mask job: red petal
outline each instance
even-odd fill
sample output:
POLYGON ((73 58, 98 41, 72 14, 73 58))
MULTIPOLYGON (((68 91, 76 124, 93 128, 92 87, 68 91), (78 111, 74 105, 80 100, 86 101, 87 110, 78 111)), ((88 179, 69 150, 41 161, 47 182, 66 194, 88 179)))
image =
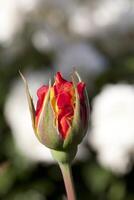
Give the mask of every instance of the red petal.
POLYGON ((38 89, 37 92, 38 99, 36 109, 36 125, 41 111, 41 110, 45 96, 48 90, 48 86, 43 85, 43 86, 38 89))
POLYGON ((62 92, 65 92, 66 90, 66 92, 72 89, 73 87, 73 86, 72 82, 69 82, 64 79, 63 78, 60 72, 57 72, 55 79, 54 87, 55 93, 55 95, 57 95, 62 92))
POLYGON ((63 138, 65 138, 67 134, 67 132, 72 121, 72 119, 74 112, 74 88, 72 82, 69 82, 64 79, 63 78, 60 72, 56 73, 55 82, 53 86, 56 100, 57 107, 56 110, 57 110, 56 113, 58 121, 58 127, 59 131, 63 138))
POLYGON ((72 115, 73 117, 74 111, 73 106, 72 106, 70 97, 67 93, 63 93, 61 94, 60 94, 57 100, 58 108, 59 108, 58 119, 58 128, 63 138, 65 138, 67 134, 67 132, 71 123, 72 115))
POLYGON ((73 109, 68 109, 68 112, 66 113, 61 113, 58 118, 58 129, 59 129, 61 134, 64 139, 65 139, 65 138, 67 135, 67 133, 72 121, 72 117, 74 112, 73 113, 73 109))
POLYGON ((60 84, 58 83, 62 84, 66 82, 66 80, 64 80, 60 72, 57 72, 56 76, 55 77, 55 84, 60 84))
POLYGON ((61 108, 66 109, 66 106, 71 105, 71 96, 67 93, 64 92, 64 93, 59 94, 57 98, 57 104, 59 109, 63 109, 61 108))
POLYGON ((81 82, 79 83, 78 83, 77 87, 80 99, 80 109, 81 119, 83 122, 84 126, 86 126, 87 122, 87 107, 85 103, 84 91, 85 89, 85 83, 81 82))
POLYGON ((69 127, 69 123, 66 117, 64 117, 66 116, 62 117, 61 121, 60 119, 61 131, 62 137, 65 138, 66 137, 66 133, 67 133, 69 127))
POLYGON ((78 91, 80 99, 81 100, 85 99, 84 98, 84 94, 85 84, 84 82, 79 82, 77 86, 78 91))

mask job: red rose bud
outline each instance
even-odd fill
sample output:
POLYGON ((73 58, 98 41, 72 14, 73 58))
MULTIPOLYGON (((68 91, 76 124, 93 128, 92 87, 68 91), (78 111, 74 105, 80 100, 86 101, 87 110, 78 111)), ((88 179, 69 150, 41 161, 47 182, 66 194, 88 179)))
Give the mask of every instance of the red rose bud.
POLYGON ((31 96, 30 96, 27 83, 23 76, 23 79, 25 82, 26 89, 29 106, 31 112, 31 116, 34 130, 37 136, 41 143, 54 150, 57 150, 63 152, 71 151, 72 149, 76 149, 78 144, 80 143, 88 128, 89 108, 88 99, 86 93, 85 87, 85 83, 81 81, 81 79, 76 71, 72 76, 72 82, 66 81, 62 76, 59 71, 56 75, 54 83, 52 87, 49 83, 49 86, 44 85, 38 89, 37 93, 38 99, 37 103, 36 110, 34 108, 31 96))

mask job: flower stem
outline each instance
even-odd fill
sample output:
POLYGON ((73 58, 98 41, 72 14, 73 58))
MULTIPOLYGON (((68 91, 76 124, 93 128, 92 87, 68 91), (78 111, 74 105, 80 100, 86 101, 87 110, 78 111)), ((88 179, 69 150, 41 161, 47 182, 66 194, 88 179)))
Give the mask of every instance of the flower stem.
POLYGON ((66 163, 62 164, 64 163, 59 163, 60 168, 63 176, 65 186, 67 195, 67 199, 70 200, 76 200, 75 192, 74 187, 72 175, 71 168, 69 164, 66 163))

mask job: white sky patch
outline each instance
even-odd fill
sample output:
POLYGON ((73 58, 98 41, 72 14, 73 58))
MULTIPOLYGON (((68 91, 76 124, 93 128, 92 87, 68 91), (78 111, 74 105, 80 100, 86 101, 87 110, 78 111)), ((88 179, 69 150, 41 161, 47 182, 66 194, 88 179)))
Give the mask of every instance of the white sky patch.
POLYGON ((20 32, 22 28, 26 19, 26 13, 33 10, 36 7, 39 0, 1 0, 0 3, 0 42, 9 42, 19 30, 20 32))
POLYGON ((93 14, 93 17, 96 24, 100 26, 106 26, 114 23, 119 20, 120 15, 128 9, 129 5, 129 1, 123 0, 117 0, 116 3, 112 0, 103 0, 95 10, 93 14))
POLYGON ((18 6, 19 7, 25 12, 28 12, 34 10, 36 7, 41 1, 42 0, 14 0, 18 6))
POLYGON ((45 51, 55 51, 57 52, 65 43, 65 39, 63 35, 59 32, 57 32, 57 30, 49 28, 47 30, 47 28, 45 29, 38 30, 33 34, 32 39, 33 45, 40 51, 44 52, 45 51))
POLYGON ((91 79, 99 74, 105 70, 107 66, 107 62, 104 56, 99 53, 92 45, 88 45, 84 43, 73 43, 71 44, 66 46, 58 52, 57 58, 55 66, 57 66, 58 70, 59 70, 64 74, 68 76, 72 71, 74 66, 78 71, 85 79, 85 80, 89 81, 89 77, 91 76, 91 79))
POLYGON ((7 0, 2 0, 4 1, 0 1, 0 42, 5 42, 7 40, 11 39, 16 32, 21 28, 23 21, 21 14, 22 13, 19 13, 17 6, 14 0, 11 1, 7 0))
POLYGON ((89 138, 89 142, 97 152, 98 156, 98 160, 102 163, 101 164, 111 169, 115 172, 120 173, 126 173, 130 166, 130 157, 134 152, 134 86, 125 84, 118 84, 114 85, 109 85, 105 86, 100 94, 96 96, 93 102, 93 107, 91 123, 92 122, 91 134, 89 138))
POLYGON ((93 18, 92 11, 88 8, 86 6, 80 7, 76 6, 76 7, 70 16, 69 23, 68 25, 70 30, 73 32, 77 34, 79 34, 83 36, 88 36, 93 35, 96 30, 96 28, 93 18))
MULTIPOLYGON (((91 3, 91 4, 87 2, 81 6, 77 5, 74 8, 70 15, 69 20, 69 28, 73 33, 78 34, 85 37, 94 37, 97 33, 97 35, 101 33, 102 32, 106 31, 107 28, 115 24, 120 24, 123 16, 126 12, 128 17, 129 13, 133 13, 134 11, 134 5, 132 1, 124 0, 117 0, 116 3, 112 0, 102 0, 91 3)), ((124 22, 125 24, 125 19, 124 22)))

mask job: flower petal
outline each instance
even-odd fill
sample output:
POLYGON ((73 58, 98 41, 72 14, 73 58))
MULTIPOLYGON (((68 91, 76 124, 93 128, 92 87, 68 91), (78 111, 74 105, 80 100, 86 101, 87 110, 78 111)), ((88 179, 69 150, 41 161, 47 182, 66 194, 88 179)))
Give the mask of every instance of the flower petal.
POLYGON ((84 100, 84 95, 85 83, 83 82, 79 82, 77 85, 78 93, 81 101, 84 100))
POLYGON ((86 105, 84 93, 85 89, 85 83, 81 82, 79 82, 77 86, 79 96, 80 100, 80 110, 81 120, 82 120, 85 127, 86 127, 87 121, 88 119, 87 114, 88 116, 87 111, 87 106, 86 105))
POLYGON ((42 107, 45 96, 48 90, 48 86, 43 85, 43 86, 38 89, 37 93, 38 99, 36 109, 36 111, 35 116, 36 114, 35 124, 37 125, 38 120, 42 107))
POLYGON ((55 84, 60 84, 58 83, 62 84, 66 82, 68 82, 64 79, 63 78, 60 72, 57 72, 56 76, 55 77, 55 84))
POLYGON ((73 87, 73 86, 72 82, 69 82, 64 79, 63 78, 60 72, 59 71, 56 75, 55 79, 54 88, 55 94, 56 96, 61 93, 67 91, 65 92, 70 92, 71 94, 73 87))
POLYGON ((70 124, 68 119, 65 115, 64 117, 62 117, 60 121, 61 133, 63 138, 65 138, 68 130, 70 126, 70 124))
POLYGON ((71 97, 68 93, 62 92, 64 93, 59 94, 57 98, 57 104, 59 109, 62 109, 63 107, 63 109, 67 107, 65 106, 71 105, 71 97))
POLYGON ((55 107, 53 107, 53 109, 55 112, 56 117, 57 121, 58 129, 63 138, 65 138, 67 134, 67 132, 71 124, 73 115, 74 113, 74 88, 72 82, 67 81, 64 79, 63 78, 60 72, 56 73, 55 82, 53 86, 56 102, 55 107))

